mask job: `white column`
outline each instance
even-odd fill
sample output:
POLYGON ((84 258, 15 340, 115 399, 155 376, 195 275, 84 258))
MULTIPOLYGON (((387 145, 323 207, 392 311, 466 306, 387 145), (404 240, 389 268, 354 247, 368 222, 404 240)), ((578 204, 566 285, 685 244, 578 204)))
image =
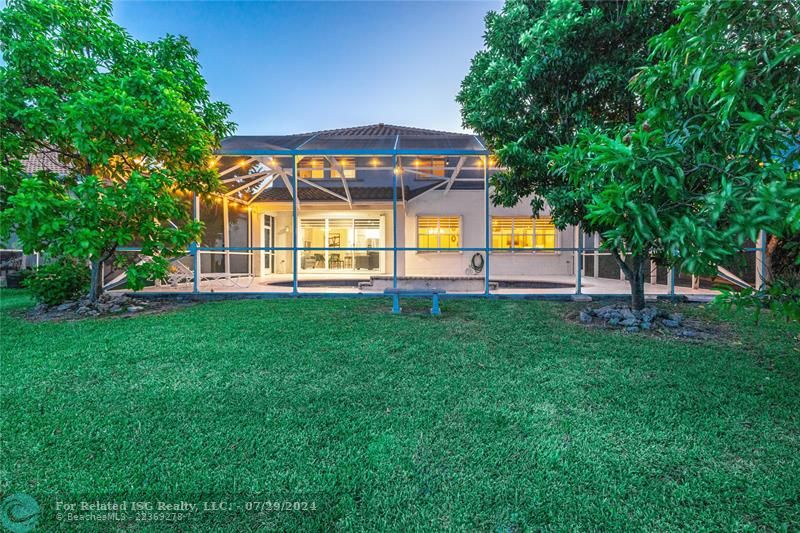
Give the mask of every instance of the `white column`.
POLYGON ((768 274, 766 266, 767 242, 767 237, 766 232, 763 230, 759 232, 756 244, 755 260, 756 264, 756 272, 755 287, 758 289, 765 289, 768 279, 768 274))
POLYGON ((223 245, 225 249, 224 255, 225 269, 225 274, 230 275, 230 253, 228 249, 230 247, 229 234, 229 216, 228 211, 229 207, 227 197, 223 201, 223 245))

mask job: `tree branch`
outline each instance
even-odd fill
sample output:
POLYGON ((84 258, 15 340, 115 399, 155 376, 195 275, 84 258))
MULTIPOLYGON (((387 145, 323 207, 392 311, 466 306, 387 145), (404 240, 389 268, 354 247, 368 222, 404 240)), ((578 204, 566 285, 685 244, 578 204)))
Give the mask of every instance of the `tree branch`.
POLYGON ((634 273, 631 269, 620 256, 619 252, 615 249, 611 249, 610 252, 612 256, 615 260, 620 268, 623 272, 628 280, 632 279, 634 273))

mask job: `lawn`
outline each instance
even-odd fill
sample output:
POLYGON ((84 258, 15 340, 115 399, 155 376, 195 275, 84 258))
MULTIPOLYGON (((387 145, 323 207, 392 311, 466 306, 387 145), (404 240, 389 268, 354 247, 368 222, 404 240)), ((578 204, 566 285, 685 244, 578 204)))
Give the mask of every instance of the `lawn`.
MULTIPOLYGON (((572 304, 525 301, 446 301, 440 319, 425 315, 426 301, 404 303, 404 316, 393 316, 384 300, 273 300, 205 303, 159 315, 53 323, 30 323, 18 315, 31 303, 25 294, 6 291, 1 297, 2 373, 0 493, 27 492, 41 503, 43 529, 75 527, 55 519, 56 500, 228 501, 235 510, 197 512, 188 517, 190 528, 312 530, 552 530, 798 529, 800 518, 800 328, 765 317, 759 327, 745 314, 727 320, 728 337, 718 342, 696 343, 589 329, 563 319, 572 304), (316 501, 316 511, 256 512, 244 508, 245 501, 274 500, 316 501)), ((683 312, 721 321, 715 310, 687 306, 683 312)), ((161 530, 164 524, 127 522, 126 528, 161 530)), ((169 526, 188 530, 187 521, 169 526)))

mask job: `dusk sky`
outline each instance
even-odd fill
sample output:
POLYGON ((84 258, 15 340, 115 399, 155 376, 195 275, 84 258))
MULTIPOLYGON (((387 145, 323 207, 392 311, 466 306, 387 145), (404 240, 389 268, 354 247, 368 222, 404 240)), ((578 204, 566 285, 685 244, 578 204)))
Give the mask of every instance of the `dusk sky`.
POLYGON ((457 2, 163 2, 115 1, 115 19, 137 39, 152 40, 169 33, 186 35, 199 51, 199 58, 213 98, 230 103, 239 134, 286 134, 380 122, 462 132, 459 108, 454 99, 474 53, 482 47, 483 17, 490 10, 499 8, 503 3, 483 1, 457 2))

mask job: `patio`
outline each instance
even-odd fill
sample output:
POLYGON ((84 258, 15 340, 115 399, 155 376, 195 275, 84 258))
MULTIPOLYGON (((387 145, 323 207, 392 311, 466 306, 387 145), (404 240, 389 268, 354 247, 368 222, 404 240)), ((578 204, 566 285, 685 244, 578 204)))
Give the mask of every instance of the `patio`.
MULTIPOLYGON (((557 296, 567 298, 575 294, 575 276, 540 275, 536 276, 508 276, 490 280, 489 296, 528 296, 532 297, 557 296)), ((231 294, 293 294, 293 276, 289 274, 274 274, 268 276, 220 278, 199 283, 198 294, 224 293, 231 294)), ((298 276, 297 292, 319 294, 360 294, 370 296, 382 295, 383 291, 363 286, 371 281, 369 276, 354 274, 339 274, 334 278, 321 274, 302 274, 298 276)), ((627 281, 582 276, 581 293, 588 296, 627 295, 631 292, 627 281)), ((192 285, 184 283, 173 286, 163 284, 147 287, 141 292, 151 294, 171 294, 192 293, 192 285)), ((674 295, 709 299, 718 293, 711 289, 674 286, 674 295)), ((644 292, 649 296, 667 296, 671 294, 669 285, 646 283, 644 292)), ((453 295, 485 295, 484 289, 475 290, 449 291, 453 295)), ((474 277, 474 281, 483 282, 482 277, 474 277)), ((428 278, 433 284, 438 278, 428 278)))

